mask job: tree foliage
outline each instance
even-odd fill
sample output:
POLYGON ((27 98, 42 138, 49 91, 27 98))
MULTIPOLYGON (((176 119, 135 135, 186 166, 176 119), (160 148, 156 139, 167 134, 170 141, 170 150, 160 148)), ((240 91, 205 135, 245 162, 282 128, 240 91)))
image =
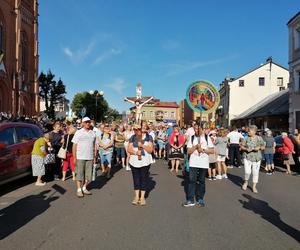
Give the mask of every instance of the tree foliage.
POLYGON ((64 84, 62 80, 60 78, 57 82, 54 78, 56 77, 55 76, 50 69, 47 73, 47 75, 42 72, 41 73, 38 79, 39 83, 39 87, 40 91, 39 94, 43 101, 45 101, 45 108, 46 108, 45 112, 48 116, 51 119, 55 119, 55 105, 59 104, 65 100, 66 89, 64 84))
POLYGON ((73 99, 71 106, 72 111, 79 117, 81 117, 81 111, 85 106, 86 110, 86 116, 90 116, 89 117, 98 121, 104 121, 106 116, 107 116, 107 113, 110 109, 107 102, 103 96, 98 96, 92 95, 88 92, 82 92, 76 94, 73 99), (97 99, 97 108, 96 105, 96 97, 97 99))

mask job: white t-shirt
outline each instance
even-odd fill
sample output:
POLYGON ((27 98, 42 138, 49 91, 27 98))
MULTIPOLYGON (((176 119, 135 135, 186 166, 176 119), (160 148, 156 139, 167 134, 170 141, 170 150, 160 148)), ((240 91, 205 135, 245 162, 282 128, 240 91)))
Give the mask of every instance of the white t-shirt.
POLYGON ((226 136, 229 138, 230 142, 230 144, 238 144, 240 143, 240 139, 243 139, 244 138, 242 134, 236 131, 232 131, 226 136))
POLYGON ((77 144, 77 153, 76 151, 77 159, 80 160, 93 160, 94 158, 94 148, 95 140, 96 136, 93 130, 87 130, 83 128, 81 129, 76 131, 72 140, 73 144, 77 144))
MULTIPOLYGON (((138 160, 138 156, 136 155, 130 155, 129 162, 129 164, 135 167, 136 168, 141 168, 145 166, 149 166, 153 161, 151 153, 150 155, 145 149, 144 152, 145 155, 142 156, 142 160, 138 160)), ((144 144, 146 147, 149 143, 147 140, 144 144)), ((138 150, 138 148, 134 148, 134 151, 137 152, 138 150)), ((145 137, 145 135, 143 138, 144 141, 145 137)), ((150 134, 149 136, 151 137, 150 134)))
MULTIPOLYGON (((197 168, 201 168, 208 169, 209 167, 209 155, 205 153, 200 153, 196 150, 190 155, 189 166, 192 167, 197 168)), ((214 148, 214 145, 208 135, 207 140, 203 134, 200 138, 200 143, 202 148, 205 149, 210 148, 214 148)), ((195 136, 193 139, 193 143, 192 141, 192 137, 191 136, 187 145, 187 148, 191 148, 199 144, 199 138, 195 136)))

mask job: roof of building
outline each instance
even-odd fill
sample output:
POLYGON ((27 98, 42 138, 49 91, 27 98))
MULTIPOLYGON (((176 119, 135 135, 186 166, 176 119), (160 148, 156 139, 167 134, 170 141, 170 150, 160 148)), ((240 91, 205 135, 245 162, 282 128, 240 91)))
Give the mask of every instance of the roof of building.
MULTIPOLYGON (((260 65, 239 76, 234 78, 232 77, 230 77, 229 83, 233 81, 235 81, 249 74, 266 65, 270 63, 270 61, 266 61, 266 63, 260 65)), ((290 71, 287 68, 281 65, 276 63, 272 60, 271 63, 275 65, 284 69, 285 70, 290 71)), ((223 90, 226 86, 226 84, 220 84, 220 87, 219 92, 222 88, 223 90)))
MULTIPOLYGON (((251 70, 246 73, 243 74, 238 77, 234 78, 233 82, 234 81, 245 76, 246 75, 247 75, 268 64, 270 64, 270 61, 268 61, 266 63, 262 64, 257 67, 255 67, 255 68, 251 70)), ((277 66, 282 68, 288 71, 289 71, 288 69, 281 65, 276 63, 273 61, 272 62, 271 60, 272 64, 277 65, 277 66)))
POLYGON ((254 118, 268 116, 272 116, 276 115, 285 114, 289 112, 289 91, 287 88, 286 90, 278 92, 267 97, 239 115, 239 116, 233 119, 233 120, 237 120, 254 118))
POLYGON ((160 102, 155 102, 154 106, 159 107, 173 108, 177 108, 179 107, 177 103, 175 102, 162 102, 158 101, 160 102))
POLYGON ((288 22, 287 25, 288 25, 292 22, 299 16, 300 16, 300 11, 292 17, 288 22))

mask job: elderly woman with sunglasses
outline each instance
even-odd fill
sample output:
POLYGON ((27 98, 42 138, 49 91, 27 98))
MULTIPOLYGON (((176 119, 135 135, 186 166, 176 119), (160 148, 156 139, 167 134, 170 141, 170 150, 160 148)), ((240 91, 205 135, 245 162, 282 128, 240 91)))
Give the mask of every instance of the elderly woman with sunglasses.
POLYGON ((254 193, 258 193, 257 187, 256 186, 258 182, 259 177, 259 173, 262 157, 262 149, 263 151, 265 147, 265 143, 261 136, 256 135, 257 131, 257 126, 253 125, 249 127, 249 132, 248 136, 244 139, 243 139, 241 148, 244 152, 244 163, 245 173, 244 184, 243 184, 241 189, 246 190, 248 186, 248 182, 250 178, 251 172, 252 174, 252 179, 253 183, 252 190, 254 193))

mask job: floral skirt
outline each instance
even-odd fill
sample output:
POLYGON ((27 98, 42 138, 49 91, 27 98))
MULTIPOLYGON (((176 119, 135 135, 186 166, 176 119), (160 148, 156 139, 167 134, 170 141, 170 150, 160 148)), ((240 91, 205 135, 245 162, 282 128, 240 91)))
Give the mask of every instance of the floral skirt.
POLYGON ((36 155, 32 155, 31 159, 32 169, 33 176, 41 176, 45 175, 45 171, 44 158, 40 156, 36 155))

